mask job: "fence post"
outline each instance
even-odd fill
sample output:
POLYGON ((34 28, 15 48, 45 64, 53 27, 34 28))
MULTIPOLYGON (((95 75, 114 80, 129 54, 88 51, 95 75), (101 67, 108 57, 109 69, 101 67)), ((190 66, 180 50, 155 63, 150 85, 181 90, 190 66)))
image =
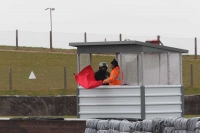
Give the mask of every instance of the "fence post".
POLYGON ((195 59, 197 59, 197 38, 195 36, 195 59))
POLYGON ((193 65, 192 63, 190 68, 191 74, 191 87, 193 87, 193 65))
POLYGON ((52 31, 50 31, 50 50, 52 50, 53 49, 52 44, 52 31))
POLYGON ((161 44, 160 37, 161 36, 157 35, 157 39, 159 42, 159 46, 161 44))
POLYGON ((157 35, 157 40, 159 41, 159 45, 162 44, 160 45, 164 46, 161 40, 160 41, 160 37, 161 36, 157 35))
POLYGON ((161 36, 157 35, 157 39, 160 43, 160 37, 161 36))
POLYGON ((87 33, 85 31, 84 36, 84 42, 87 42, 87 33))
POLYGON ((64 66, 64 89, 66 89, 66 66, 64 66))
POLYGON ((9 82, 10 90, 12 90, 12 68, 9 68, 9 82))
POLYGON ((122 40, 122 34, 120 32, 119 39, 121 42, 122 40))
POLYGON ((16 30, 16 50, 18 50, 18 30, 16 30))

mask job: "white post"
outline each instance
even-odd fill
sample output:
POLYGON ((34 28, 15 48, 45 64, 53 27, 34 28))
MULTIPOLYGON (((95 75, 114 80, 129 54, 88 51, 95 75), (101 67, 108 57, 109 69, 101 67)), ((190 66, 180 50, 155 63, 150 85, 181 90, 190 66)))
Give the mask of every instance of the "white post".
POLYGON ((160 69, 161 65, 161 54, 159 52, 159 86, 161 83, 160 84, 161 71, 161 67, 160 69))
POLYGON ((141 52, 141 58, 142 58, 141 63, 142 71, 141 69, 142 75, 142 85, 144 85, 144 52, 141 52))
POLYGON ((139 87, 139 55, 137 53, 137 83, 139 87))
POLYGON ((120 52, 120 67, 121 69, 119 75, 120 73, 120 84, 123 85, 122 80, 122 79, 125 80, 121 77, 123 76, 122 71, 122 54, 120 52))
POLYGON ((167 55, 167 73, 168 81, 168 85, 170 85, 170 61, 169 63, 170 59, 170 52, 168 52, 167 55))
POLYGON ((183 85, 182 80, 182 55, 183 54, 179 53, 179 60, 180 72, 180 84, 183 85))

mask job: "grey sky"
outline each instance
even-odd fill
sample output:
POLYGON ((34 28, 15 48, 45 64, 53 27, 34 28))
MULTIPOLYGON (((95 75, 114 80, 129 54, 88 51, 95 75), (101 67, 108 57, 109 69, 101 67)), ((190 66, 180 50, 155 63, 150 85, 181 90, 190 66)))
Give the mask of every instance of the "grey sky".
POLYGON ((53 20, 53 31, 56 32, 77 33, 81 33, 85 32, 93 34, 118 34, 120 33, 128 35, 143 36, 152 36, 159 35, 167 37, 175 37, 192 38, 196 36, 200 36, 200 0, 0 0, 0 30, 11 31, 17 29, 21 31, 28 31, 45 32, 50 30, 50 16, 49 10, 45 12, 45 8, 50 7, 54 7, 55 11, 52 12, 53 20))

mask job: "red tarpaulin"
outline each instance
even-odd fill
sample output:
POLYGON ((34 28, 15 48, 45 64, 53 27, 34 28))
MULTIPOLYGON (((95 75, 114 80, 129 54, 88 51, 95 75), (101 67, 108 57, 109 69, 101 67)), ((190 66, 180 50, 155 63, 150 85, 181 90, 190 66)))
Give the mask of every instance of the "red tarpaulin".
POLYGON ((101 85, 102 85, 102 81, 96 81, 96 79, 94 77, 94 72, 91 66, 89 66, 91 65, 87 66, 81 71, 77 74, 75 74, 75 79, 77 83, 86 89, 90 89, 95 88, 101 85))

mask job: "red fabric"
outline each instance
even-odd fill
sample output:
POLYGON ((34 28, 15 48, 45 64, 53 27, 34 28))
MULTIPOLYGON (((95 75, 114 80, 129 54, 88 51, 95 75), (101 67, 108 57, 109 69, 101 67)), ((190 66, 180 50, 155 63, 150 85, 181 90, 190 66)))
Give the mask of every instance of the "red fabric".
POLYGON ((160 41, 158 40, 147 40, 146 42, 152 43, 158 45, 159 45, 160 41))
POLYGON ((77 74, 75 74, 75 78, 76 82, 84 88, 86 89, 90 89, 95 88, 101 85, 102 85, 102 81, 96 81, 95 77, 94 76, 94 72, 91 66, 89 66, 91 65, 87 66, 81 71, 77 74))

